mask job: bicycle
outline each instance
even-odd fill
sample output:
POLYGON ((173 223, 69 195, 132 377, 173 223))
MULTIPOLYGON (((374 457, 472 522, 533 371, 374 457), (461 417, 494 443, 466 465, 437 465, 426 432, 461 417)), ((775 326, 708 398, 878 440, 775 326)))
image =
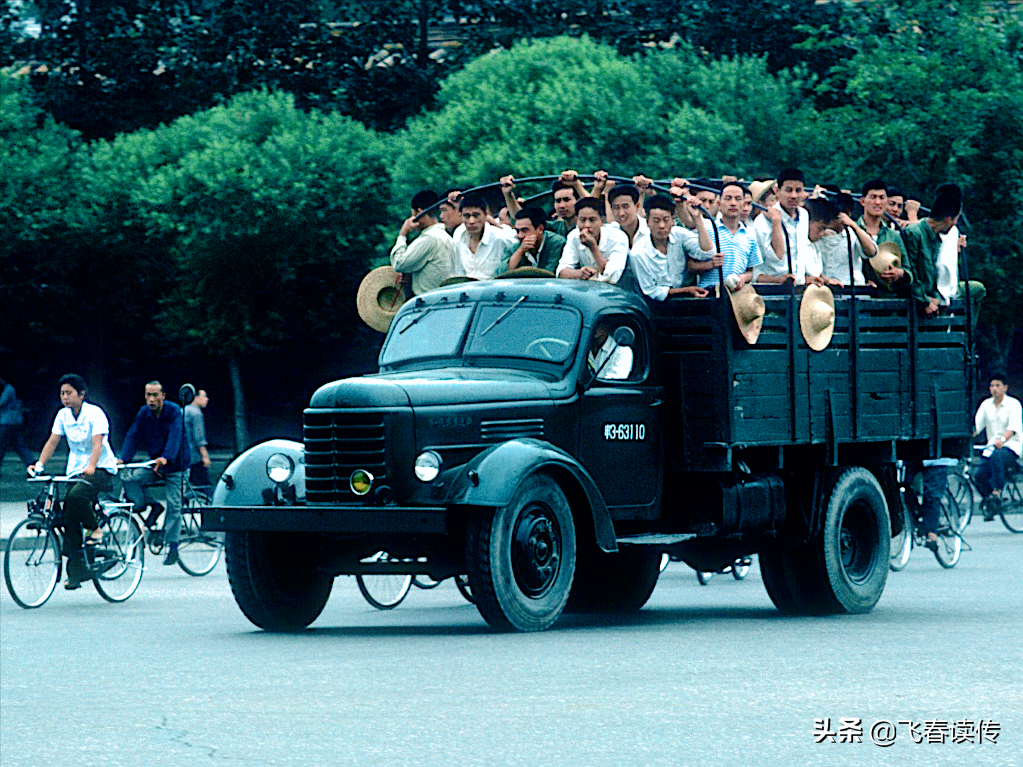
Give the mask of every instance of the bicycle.
MULTIPOLYGON (((10 595, 19 606, 28 609, 40 607, 49 599, 61 577, 63 562, 63 507, 59 489, 61 485, 89 481, 80 475, 72 476, 40 475, 27 480, 47 484, 37 498, 28 502, 28 516, 14 528, 8 539, 4 560, 4 577, 10 595)), ((133 595, 139 586, 144 568, 144 535, 128 504, 102 499, 96 505, 95 511, 102 537, 94 543, 84 544, 85 578, 91 580, 100 596, 112 603, 123 602, 133 595)))
POLYGON ((715 574, 731 574, 735 580, 740 581, 745 579, 749 572, 751 567, 751 557, 741 557, 717 571, 696 571, 697 578, 700 585, 707 585, 715 574))
POLYGON ((916 495, 918 510, 922 505, 922 489, 918 493, 916 487, 908 487, 900 479, 900 501, 903 523, 900 533, 892 537, 890 555, 890 571, 897 572, 903 570, 909 562, 913 546, 924 546, 931 549, 942 568, 952 569, 960 559, 964 544, 961 531, 965 528, 952 485, 947 485, 942 497, 937 528, 938 541, 928 543, 921 516, 912 514, 905 499, 905 494, 910 491, 916 495))
MULTIPOLYGON (((992 507, 985 508, 985 521, 990 521, 996 513, 1007 530, 1014 533, 1023 533, 1023 470, 1018 459, 1008 467, 1006 481, 1000 493, 998 503, 992 507)), ((961 512, 972 517, 974 504, 974 492, 978 498, 983 495, 972 476, 972 468, 970 463, 966 463, 954 474, 958 489, 956 496, 961 512)), ((988 446, 974 446, 975 451, 984 451, 988 446)))
MULTIPOLYGON (((210 500, 205 487, 195 487, 186 476, 184 491, 182 495, 182 514, 178 545, 178 564, 183 571, 192 576, 201 577, 211 572, 219 561, 223 547, 223 534, 202 530, 200 507, 209 505, 210 500)), ((146 543, 151 553, 156 556, 162 555, 165 545, 163 527, 156 526, 164 516, 163 508, 152 520, 144 519, 140 513, 136 515, 146 531, 146 543)), ((155 461, 121 464, 120 469, 153 469, 156 465, 155 461)))

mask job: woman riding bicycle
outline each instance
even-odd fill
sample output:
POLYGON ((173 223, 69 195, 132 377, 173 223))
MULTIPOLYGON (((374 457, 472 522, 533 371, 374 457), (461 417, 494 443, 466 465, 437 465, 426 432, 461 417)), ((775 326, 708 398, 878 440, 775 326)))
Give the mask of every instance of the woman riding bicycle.
POLYGON ((66 474, 80 476, 83 481, 74 484, 64 500, 65 552, 68 558, 66 590, 78 589, 85 574, 85 563, 82 551, 82 526, 89 531, 88 545, 97 542, 98 524, 94 511, 99 493, 110 490, 117 468, 116 459, 109 443, 109 421, 103 409, 85 401, 87 386, 83 377, 76 374, 66 374, 58 381, 62 408, 55 417, 50 436, 42 448, 38 461, 27 469, 31 476, 42 472, 46 463, 53 454, 62 436, 67 439, 69 450, 66 474))

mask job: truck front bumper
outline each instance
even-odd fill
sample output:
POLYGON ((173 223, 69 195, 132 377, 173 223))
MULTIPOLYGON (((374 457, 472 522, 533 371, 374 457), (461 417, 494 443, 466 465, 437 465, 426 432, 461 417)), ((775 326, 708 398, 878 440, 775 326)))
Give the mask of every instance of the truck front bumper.
POLYGON ((442 507, 346 506, 309 506, 203 507, 202 512, 202 529, 210 531, 279 531, 304 532, 407 534, 446 534, 448 509, 442 507))

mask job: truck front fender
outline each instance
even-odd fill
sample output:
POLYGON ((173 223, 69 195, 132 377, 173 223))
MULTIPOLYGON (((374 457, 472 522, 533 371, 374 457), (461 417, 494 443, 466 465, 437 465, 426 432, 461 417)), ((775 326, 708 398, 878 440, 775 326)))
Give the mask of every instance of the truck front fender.
POLYGON ((453 469, 443 477, 449 488, 446 498, 446 504, 464 506, 504 507, 511 502, 517 488, 528 475, 538 472, 547 472, 558 482, 576 512, 584 504, 591 515, 596 543, 603 552, 617 552, 616 536, 610 514, 595 482, 583 466, 569 454, 557 447, 541 440, 524 438, 512 440, 485 450, 467 463, 453 469))
POLYGON ((290 494, 286 487, 294 488, 295 495, 293 501, 304 501, 306 493, 305 476, 304 447, 302 443, 283 439, 274 439, 253 446, 236 457, 222 474, 214 490, 213 506, 268 506, 264 491, 276 492, 275 483, 270 480, 266 471, 267 458, 276 453, 281 453, 291 458, 295 468, 291 479, 281 485, 281 490, 290 494))

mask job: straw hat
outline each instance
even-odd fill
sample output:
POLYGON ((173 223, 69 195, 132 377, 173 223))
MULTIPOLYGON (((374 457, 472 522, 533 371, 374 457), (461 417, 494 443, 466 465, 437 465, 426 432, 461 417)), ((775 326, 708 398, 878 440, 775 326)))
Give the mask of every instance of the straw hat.
POLYGON ((442 280, 438 287, 446 287, 451 285, 460 284, 468 282, 477 281, 475 278, 464 275, 454 275, 442 280))
POLYGON ((392 320, 405 301, 405 295, 398 273, 390 266, 383 266, 371 271, 361 282, 357 295, 357 310, 360 317, 372 328, 381 332, 387 332, 392 320))
POLYGON ((901 268, 902 258, 902 250, 896 242, 888 241, 878 245, 877 253, 869 259, 870 266, 876 274, 880 274, 892 267, 901 268))
POLYGON ((750 282, 737 289, 738 275, 730 275, 724 280, 733 312, 740 332, 749 345, 755 345, 761 331, 766 308, 764 300, 755 290, 750 282))
POLYGON ((748 188, 752 195, 753 202, 759 203, 766 192, 774 188, 775 184, 775 180, 767 180, 765 181, 755 181, 750 183, 748 188))
POLYGON ((834 297, 830 289, 826 287, 817 285, 808 285, 805 290, 801 300, 799 314, 801 332, 808 346, 815 351, 821 351, 829 345, 834 331, 835 319, 834 297))
POLYGON ((556 275, 548 270, 531 266, 523 266, 503 273, 496 276, 495 279, 518 278, 554 278, 556 275))

